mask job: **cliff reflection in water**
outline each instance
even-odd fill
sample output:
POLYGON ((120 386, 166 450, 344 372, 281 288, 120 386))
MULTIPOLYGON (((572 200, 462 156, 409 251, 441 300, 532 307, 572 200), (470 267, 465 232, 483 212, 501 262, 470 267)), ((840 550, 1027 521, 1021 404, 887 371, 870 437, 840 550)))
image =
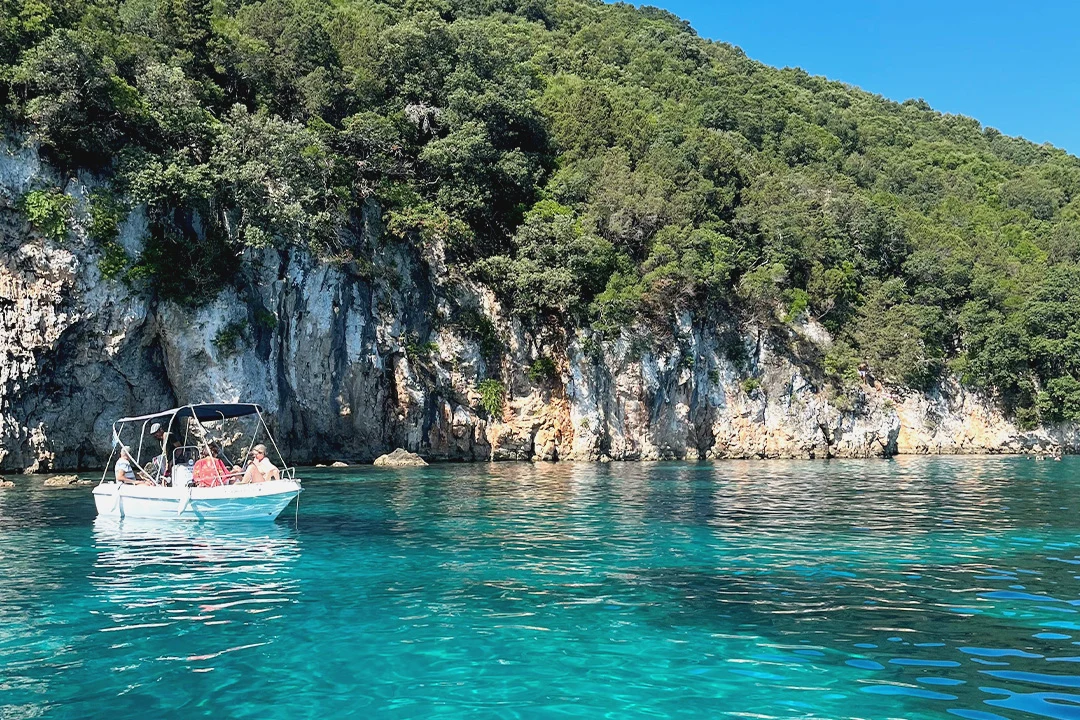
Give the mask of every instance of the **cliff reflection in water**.
MULTIPOLYGON (((500 530, 514 530, 513 518, 527 515, 535 538, 537 520, 557 523, 559 532, 609 516, 622 527, 656 520, 710 526, 721 532, 780 534, 817 530, 824 523, 899 534, 926 534, 941 529, 937 519, 944 511, 954 523, 962 522, 970 529, 1001 530, 1012 526, 1009 492, 1015 480, 1000 462, 974 462, 962 457, 906 458, 881 462, 838 460, 814 462, 770 460, 730 461, 719 463, 616 463, 609 465, 583 463, 491 464, 479 472, 467 466, 447 466, 424 473, 402 473, 371 478, 373 486, 385 491, 394 528, 403 532, 427 527, 432 517, 481 524, 509 518, 500 530), (948 483, 927 468, 950 475, 948 483)), ((1007 467, 1033 471, 1044 469, 1038 463, 1007 467)), ((1031 482, 1041 483, 1038 472, 1033 472, 1031 482)))

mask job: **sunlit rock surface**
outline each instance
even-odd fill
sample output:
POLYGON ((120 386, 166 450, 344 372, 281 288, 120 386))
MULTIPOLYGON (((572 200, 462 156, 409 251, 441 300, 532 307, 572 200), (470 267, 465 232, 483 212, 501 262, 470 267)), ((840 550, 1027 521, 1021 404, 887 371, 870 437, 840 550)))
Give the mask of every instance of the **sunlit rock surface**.
POLYGON ((378 457, 373 464, 380 467, 420 467, 429 465, 418 455, 407 451, 401 448, 397 448, 391 453, 378 457))
MULTIPOLYGON (((111 422, 119 417, 196 401, 257 401, 269 411, 283 452, 293 465, 338 459, 365 463, 398 447, 434 460, 631 460, 806 457, 872 457, 908 453, 1037 452, 1078 445, 1071 427, 1022 432, 985 401, 950 383, 928 394, 892 392, 868 379, 861 389, 839 404, 794 347, 827 345, 829 333, 811 322, 798 323, 783 337, 721 318, 677 316, 665 330, 629 327, 618 336, 601 339, 574 331, 528 328, 508 317, 485 289, 448 273, 439 247, 417 250, 384 235, 378 206, 359 209, 355 253, 372 261, 370 267, 317 261, 303 251, 247 250, 239 282, 195 309, 153 299, 153 294, 100 276, 101 248, 85 236, 86 202, 94 177, 61 177, 42 164, 34 147, 9 142, 0 147, 0 428, 0 469, 39 471, 100 467, 108 458, 111 422), (62 243, 33 234, 14 206, 33 187, 60 187, 77 199, 74 229, 62 243), (484 411, 478 386, 485 377, 503 381, 507 393, 501 414, 484 411), (500 358, 485 357, 476 317, 490 318, 504 346, 500 358), (555 362, 556 376, 533 382, 527 370, 543 354, 555 362), (236 342, 219 342, 231 332, 236 342)), ((135 257, 148 233, 145 214, 137 208, 121 227, 120 243, 135 257)))

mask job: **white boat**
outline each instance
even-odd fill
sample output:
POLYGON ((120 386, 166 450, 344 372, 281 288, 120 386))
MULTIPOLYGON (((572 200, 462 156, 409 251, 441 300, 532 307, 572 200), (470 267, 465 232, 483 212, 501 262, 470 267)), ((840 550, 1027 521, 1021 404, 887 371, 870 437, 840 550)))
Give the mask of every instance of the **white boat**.
POLYGON ((164 520, 217 521, 273 520, 301 493, 301 481, 295 477, 295 468, 286 466, 264 420, 261 408, 253 404, 230 403, 189 405, 155 414, 120 419, 113 426, 113 457, 124 444, 124 432, 138 426, 138 440, 130 457, 142 482, 138 484, 119 482, 110 473, 112 457, 100 484, 92 490, 99 516, 164 520), (280 462, 280 477, 262 482, 236 482, 237 476, 226 476, 208 486, 196 486, 192 480, 192 466, 201 449, 209 448, 210 432, 229 420, 244 418, 253 421, 254 428, 245 456, 249 454, 257 439, 264 434, 271 442, 280 462), (158 441, 146 431, 156 424, 164 430, 163 440, 158 441), (158 453, 143 465, 143 446, 148 444, 158 453), (162 446, 172 450, 171 462, 164 462, 162 446))

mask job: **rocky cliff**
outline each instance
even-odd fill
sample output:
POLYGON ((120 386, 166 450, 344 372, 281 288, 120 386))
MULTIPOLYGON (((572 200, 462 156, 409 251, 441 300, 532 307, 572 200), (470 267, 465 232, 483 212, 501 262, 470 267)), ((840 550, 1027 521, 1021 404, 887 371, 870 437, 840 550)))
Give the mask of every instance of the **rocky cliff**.
MULTIPOLYGON (((529 327, 506 315, 487 289, 448 273, 438 246, 419 251, 384 234, 377 206, 362 207, 356 243, 370 263, 326 263, 300 250, 246 250, 238 283, 194 308, 157 300, 152 290, 103 278, 98 266, 103 251, 85 233, 86 202, 94 177, 60 177, 41 161, 34 147, 8 142, 0 152, 0 470, 49 470, 100 467, 108 454, 109 427, 114 418, 189 402, 251 400, 270 410, 283 450, 295 464, 341 458, 365 462, 399 445, 434 460, 513 460, 695 459, 737 457, 865 457, 907 453, 1010 452, 1078 445, 1074 430, 1059 427, 1023 433, 985 401, 949 384, 930 394, 898 392, 872 382, 839 401, 831 395, 801 348, 821 348, 830 342, 825 330, 806 320, 782 331, 687 314, 672 319, 669 328, 631 327, 606 338, 562 327, 529 327), (76 199, 74 226, 62 242, 33 233, 15 204, 25 191, 54 185, 76 199), (501 414, 484 409, 479 386, 483 379, 497 379, 506 391, 501 414)), ((137 209, 121 225, 120 242, 131 256, 139 254, 147 233, 146 215, 137 209)))

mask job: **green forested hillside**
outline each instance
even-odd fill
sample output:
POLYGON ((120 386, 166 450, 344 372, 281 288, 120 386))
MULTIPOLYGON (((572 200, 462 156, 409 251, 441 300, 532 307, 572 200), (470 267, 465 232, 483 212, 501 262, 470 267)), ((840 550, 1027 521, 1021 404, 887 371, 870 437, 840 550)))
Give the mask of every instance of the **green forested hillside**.
MULTIPOLYGON (((1 0, 0 98, 9 130, 35 135, 59 168, 93 170, 111 178, 115 193, 94 196, 91 234, 106 247, 105 274, 173 296, 202 295, 231 273, 241 247, 304 243, 331 262, 354 259, 350 228, 362 199, 376 198, 397 241, 444 244, 456 274, 486 281, 518 314, 538 322, 568 322, 611 333, 634 319, 662 328, 681 309, 781 324, 808 312, 839 338, 822 365, 838 388, 855 379, 861 362, 886 382, 921 388, 950 371, 993 395, 1024 424, 1080 418, 1080 161, 1062 151, 1003 136, 971 119, 938 114, 920 100, 898 104, 799 70, 763 67, 729 45, 702 40, 683 22, 662 10, 575 0, 1 0), (150 207, 154 236, 142 257, 129 259, 114 241, 121 197, 150 207), (189 268, 196 285, 175 282, 176 268, 189 268)), ((24 196, 21 208, 41 232, 62 238, 69 206, 52 188, 24 196)))

